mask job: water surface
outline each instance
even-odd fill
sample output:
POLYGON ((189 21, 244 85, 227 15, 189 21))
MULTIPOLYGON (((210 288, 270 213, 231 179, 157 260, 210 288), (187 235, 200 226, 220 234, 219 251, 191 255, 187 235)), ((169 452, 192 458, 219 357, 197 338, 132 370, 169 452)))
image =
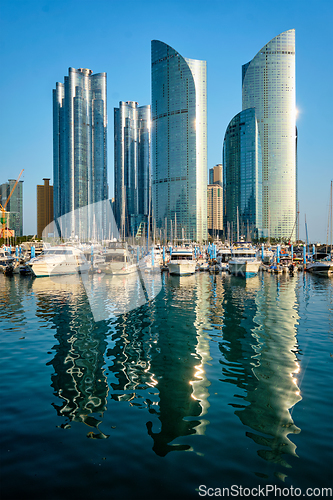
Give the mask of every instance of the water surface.
POLYGON ((213 276, 199 272, 195 276, 179 277, 163 275, 162 290, 154 300, 124 314, 95 322, 81 277, 61 278, 0 277, 1 383, 1 495, 3 499, 67 499, 74 498, 141 499, 198 498, 199 485, 223 488, 238 484, 248 488, 268 484, 305 489, 332 486, 333 279, 300 274, 294 277, 265 274, 246 280, 227 275, 213 276))

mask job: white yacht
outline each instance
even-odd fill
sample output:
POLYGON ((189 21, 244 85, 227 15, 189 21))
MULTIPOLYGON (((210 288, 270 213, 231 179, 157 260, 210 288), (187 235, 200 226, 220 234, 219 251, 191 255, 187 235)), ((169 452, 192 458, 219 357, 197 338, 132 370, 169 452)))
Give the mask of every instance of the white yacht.
POLYGON ((232 274, 237 276, 250 277, 257 275, 258 273, 261 262, 256 256, 257 252, 256 249, 249 244, 243 244, 237 245, 232 248, 231 258, 228 263, 229 271, 232 274))
POLYGON ((110 247, 106 250, 105 259, 105 263, 100 265, 100 270, 106 274, 119 275, 123 275, 135 273, 137 270, 136 256, 134 256, 134 250, 128 247, 127 243, 117 242, 109 246, 110 247))
POLYGON ((4 270, 7 266, 14 263, 14 258, 8 250, 6 250, 2 247, 1 249, 0 247, 0 269, 4 270))
POLYGON ((81 250, 74 246, 61 245, 57 246, 52 246, 45 248, 39 256, 30 260, 28 264, 36 277, 42 277, 54 275, 67 275, 88 272, 90 265, 81 250))
POLYGON ((196 260, 194 259, 193 252, 189 247, 185 249, 181 249, 173 250, 168 265, 169 273, 179 275, 194 274, 196 267, 196 260))
POLYGON ((262 258, 262 262, 265 264, 270 264, 272 261, 274 257, 274 253, 272 249, 267 249, 265 248, 263 252, 262 258))
POLYGON ((230 260, 231 256, 231 251, 230 247, 226 246, 224 246, 217 251, 217 254, 216 259, 219 264, 224 264, 228 262, 230 260))

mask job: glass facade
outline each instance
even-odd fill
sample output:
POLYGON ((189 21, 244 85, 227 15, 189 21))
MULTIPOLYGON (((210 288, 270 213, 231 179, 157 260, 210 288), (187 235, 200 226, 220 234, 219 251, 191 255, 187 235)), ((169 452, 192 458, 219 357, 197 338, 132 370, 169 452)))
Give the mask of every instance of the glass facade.
POLYGON ((207 241, 207 124, 206 61, 186 59, 165 43, 154 40, 151 47, 152 53, 152 185, 153 216, 156 226, 166 238, 185 238, 197 241, 207 241))
POLYGON ((137 102, 119 102, 119 108, 114 108, 114 154, 115 218, 120 231, 123 236, 136 235, 142 223, 147 227, 148 218, 150 213, 150 141, 151 109, 150 105, 139 107, 137 102))
POLYGON ((251 108, 241 112, 232 119, 227 128, 224 139, 223 148, 223 167, 224 209, 224 235, 230 235, 233 240, 243 238, 257 238, 262 236, 262 154, 255 109, 251 108))
MULTIPOLYGON (((106 95, 106 72, 93 75, 91 70, 83 68, 69 68, 69 75, 64 78, 64 84, 58 82, 53 92, 53 122, 54 170, 54 218, 79 208, 108 198, 107 175, 107 118, 106 95)), ((72 230, 76 233, 79 229, 74 226, 72 230)))
MULTIPOLYGON (((9 227, 7 228, 15 231, 15 236, 23 236, 23 181, 19 181, 8 202, 6 206, 6 212, 8 212, 8 216, 6 224, 9 227)), ((8 182, 4 183, 0 186, 0 202, 2 206, 4 206, 15 184, 16 180, 14 179, 9 179, 8 182)))
POLYGON ((297 183, 296 154, 296 118, 295 95, 295 30, 292 29, 282 33, 273 39, 259 51, 253 59, 242 67, 242 110, 255 107, 262 150, 262 216, 263 232, 265 237, 283 238, 288 239, 296 236, 296 216, 297 194, 296 187, 297 183))

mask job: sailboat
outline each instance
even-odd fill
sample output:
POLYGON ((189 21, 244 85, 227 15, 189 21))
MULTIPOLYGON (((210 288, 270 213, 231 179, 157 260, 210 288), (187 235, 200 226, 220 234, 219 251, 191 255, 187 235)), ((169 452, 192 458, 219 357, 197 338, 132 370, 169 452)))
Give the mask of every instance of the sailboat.
POLYGON ((332 248, 332 182, 331 180, 330 201, 330 261, 326 260, 319 260, 317 261, 315 260, 306 263, 306 270, 312 273, 329 276, 333 274, 332 248))

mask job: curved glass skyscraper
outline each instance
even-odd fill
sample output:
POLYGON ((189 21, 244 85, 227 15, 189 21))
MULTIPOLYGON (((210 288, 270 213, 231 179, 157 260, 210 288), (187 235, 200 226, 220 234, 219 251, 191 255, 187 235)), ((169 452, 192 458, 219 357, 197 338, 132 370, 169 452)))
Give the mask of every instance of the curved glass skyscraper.
POLYGON ((82 68, 78 69, 69 68, 69 74, 64 80, 64 84, 58 82, 53 93, 53 130, 54 174, 54 217, 57 218, 78 208, 103 200, 108 197, 107 178, 107 117, 106 94, 106 72, 93 75, 91 70, 82 68))
POLYGON ((264 236, 289 239, 296 236, 296 121, 295 90, 295 29, 284 32, 274 38, 261 49, 253 59, 242 67, 242 109, 255 108, 257 119, 262 151, 262 211, 264 236))
POLYGON ((232 119, 227 128, 224 139, 223 148, 223 155, 224 221, 224 227, 225 235, 233 239, 246 238, 257 238, 262 236, 262 154, 255 109, 251 108, 239 113, 232 119))
POLYGON ((198 241, 207 240, 207 108, 206 85, 206 62, 184 58, 176 51, 165 43, 155 40, 151 44, 152 56, 152 169, 153 215, 157 227, 167 239, 183 237, 198 241))
POLYGON ((151 109, 150 105, 138 107, 138 102, 119 102, 119 108, 114 108, 114 164, 115 186, 115 218, 122 236, 135 235, 143 222, 147 229, 149 211, 150 195, 150 141, 151 109))

